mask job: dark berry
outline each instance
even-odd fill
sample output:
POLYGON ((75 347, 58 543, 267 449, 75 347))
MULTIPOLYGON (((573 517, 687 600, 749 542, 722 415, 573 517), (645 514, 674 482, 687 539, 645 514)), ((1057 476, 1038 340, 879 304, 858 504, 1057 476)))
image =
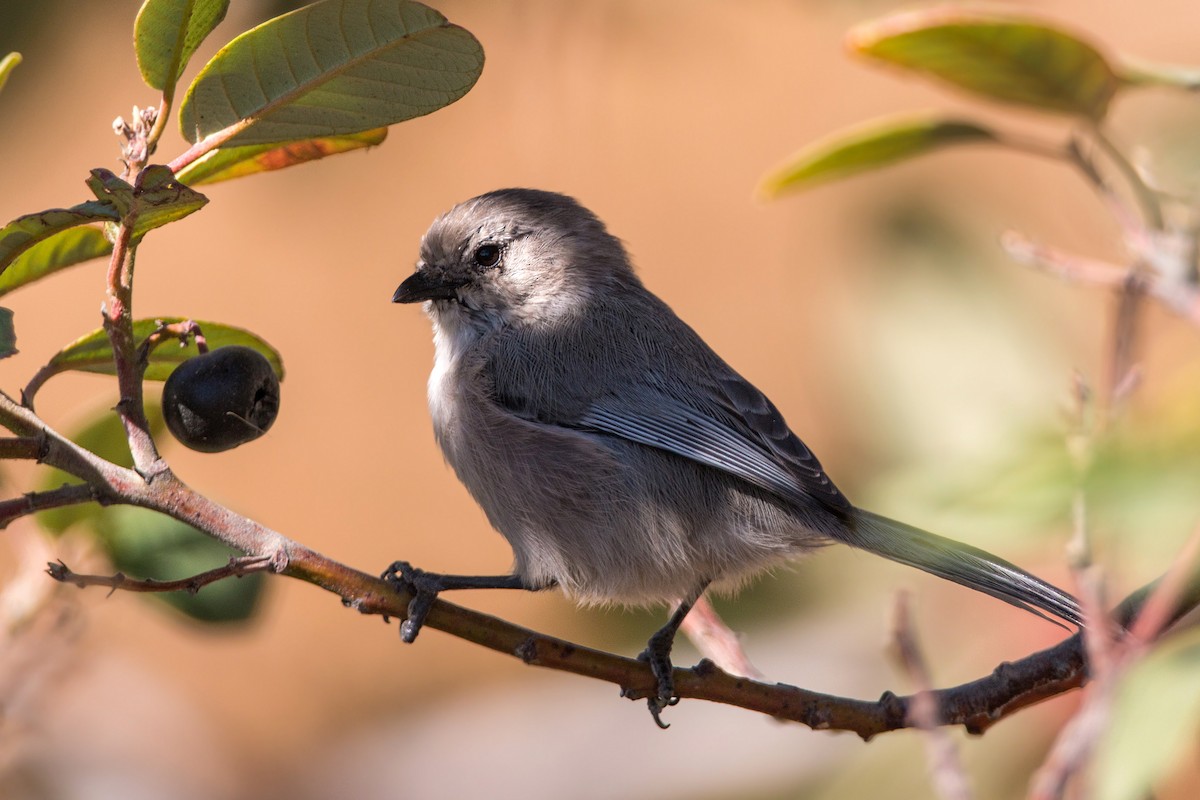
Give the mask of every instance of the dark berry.
POLYGON ((218 452, 230 449, 259 437, 274 423, 279 408, 280 390, 278 378, 266 357, 251 348, 237 345, 222 347, 189 359, 176 368, 165 382, 162 399, 164 417, 168 428, 179 441, 191 449, 203 452, 218 452))

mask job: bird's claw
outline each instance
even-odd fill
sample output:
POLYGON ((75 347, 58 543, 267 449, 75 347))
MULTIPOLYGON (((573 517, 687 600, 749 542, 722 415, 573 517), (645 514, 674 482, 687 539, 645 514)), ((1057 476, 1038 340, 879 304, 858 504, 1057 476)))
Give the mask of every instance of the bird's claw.
POLYGON ((398 589, 412 594, 407 610, 408 616, 400 627, 400 635, 403 642, 412 643, 418 635, 433 604, 442 588, 438 576, 416 568, 406 561, 396 561, 381 574, 381 578, 398 589))
POLYGON ((674 693, 673 666, 670 659, 670 642, 665 647, 653 637, 645 649, 638 657, 638 660, 648 663, 655 678, 657 687, 656 692, 647 698, 647 705, 656 725, 661 729, 669 729, 669 724, 662 721, 661 714, 666 708, 678 704, 680 697, 674 693))

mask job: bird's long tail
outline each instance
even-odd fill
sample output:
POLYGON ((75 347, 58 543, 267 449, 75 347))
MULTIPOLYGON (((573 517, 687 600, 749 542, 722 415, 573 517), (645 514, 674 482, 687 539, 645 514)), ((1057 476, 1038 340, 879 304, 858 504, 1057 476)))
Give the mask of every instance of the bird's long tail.
POLYGON ((1083 627, 1082 611, 1076 599, 1069 594, 1010 563, 985 551, 935 535, 909 525, 857 508, 854 517, 840 538, 843 542, 990 595, 1044 618, 1049 619, 1042 611, 1078 626, 1083 627))

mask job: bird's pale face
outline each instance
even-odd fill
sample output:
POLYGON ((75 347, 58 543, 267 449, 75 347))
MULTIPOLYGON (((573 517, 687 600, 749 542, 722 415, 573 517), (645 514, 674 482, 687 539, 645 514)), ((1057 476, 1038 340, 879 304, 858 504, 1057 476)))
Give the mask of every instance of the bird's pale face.
POLYGON ((587 256, 572 245, 576 232, 558 226, 545 224, 511 206, 488 210, 475 203, 456 207, 436 221, 424 237, 416 270, 395 292, 394 302, 426 302, 426 309, 436 324, 457 327, 462 323, 479 333, 512 324, 548 325, 583 306, 591 291, 577 264, 578 260, 587 256))

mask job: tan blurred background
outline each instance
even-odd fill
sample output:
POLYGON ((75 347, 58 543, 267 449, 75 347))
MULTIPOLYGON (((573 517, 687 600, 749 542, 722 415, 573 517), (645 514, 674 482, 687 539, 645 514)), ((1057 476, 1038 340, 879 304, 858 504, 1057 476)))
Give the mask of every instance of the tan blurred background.
MULTIPOLYGON (((1075 175, 1058 165, 985 149, 956 152, 768 204, 753 197, 758 180, 797 148, 843 126, 896 111, 950 107, 1056 137, 1063 126, 971 102, 847 57, 841 41, 849 26, 896 7, 888 2, 445 0, 434 5, 483 41, 488 62, 476 89, 453 107, 394 128, 382 148, 205 189, 212 203, 187 221, 155 233, 139 251, 136 316, 176 314, 250 327, 282 350, 287 368, 280 420, 264 439, 220 456, 164 447, 183 479, 240 511, 348 564, 374 572, 399 556, 440 571, 499 573, 511 555, 442 461, 431 436, 424 395, 432 351, 428 322, 418 310, 389 303, 430 220, 455 202, 490 189, 518 184, 569 192, 597 212, 627 244, 646 282, 776 402, 851 497, 874 509, 973 542, 1065 583, 1068 526, 1060 449, 1072 369, 1099 381, 1110 298, 1024 271, 1001 256, 995 238, 1009 227, 1100 259, 1123 256, 1105 208, 1075 175)), ((611 686, 537 670, 429 630, 410 648, 377 619, 360 617, 314 586, 275 579, 254 623, 231 630, 205 630, 136 595, 72 591, 67 623, 9 637, 0 700, 0 794, 12 797, 462 797, 827 798, 931 796, 918 736, 894 733, 870 744, 693 701, 669 710, 666 733, 611 686)), ((992 600, 864 555, 833 549, 720 605, 769 679, 866 698, 911 689, 884 656, 887 612, 898 587, 912 589, 920 633, 939 684, 959 683, 1055 641, 1062 632, 992 600)), ((83 201, 88 168, 117 168, 112 118, 157 101, 140 81, 129 43, 137 2, 0 3, 0 49, 26 55, 0 98, 0 218, 83 201)), ((1008 3, 1070 25, 1124 53, 1171 62, 1200 63, 1200 9, 1185 0, 1119 3, 1008 3)), ((11 295, 21 354, 0 364, 0 387, 13 394, 60 346, 98 326, 104 269, 97 261, 11 295)), ((1195 520, 1186 473, 1176 494, 1098 516, 1099 548, 1117 597, 1161 571, 1195 520)), ((1018 797, 1075 698, 1062 698, 1025 712, 978 739, 956 735, 981 798, 1018 797)), ((662 613, 577 610, 555 595, 479 594, 460 601, 542 631, 634 655, 662 613)), ((1200 370, 1195 332, 1155 308, 1145 317, 1147 371, 1129 426, 1179 418, 1188 431, 1200 370)), ((1163 92, 1121 103, 1115 129, 1127 144, 1182 140, 1200 116, 1163 92)), ((45 387, 38 408, 60 430, 115 402, 114 383, 99 376, 61 376, 45 387)), ((240 0, 192 64, 283 6, 240 0)), ((4 581, 18 581, 22 552, 38 562, 35 527, 27 519, 5 532, 4 581)), ((11 468, 7 494, 29 490, 35 473, 11 468)), ((163 163, 183 149, 174 126, 158 152, 163 163)), ((691 664, 696 652, 682 643, 676 661, 691 664)), ((1178 797, 1190 794, 1186 775, 1171 784, 1178 797)))

